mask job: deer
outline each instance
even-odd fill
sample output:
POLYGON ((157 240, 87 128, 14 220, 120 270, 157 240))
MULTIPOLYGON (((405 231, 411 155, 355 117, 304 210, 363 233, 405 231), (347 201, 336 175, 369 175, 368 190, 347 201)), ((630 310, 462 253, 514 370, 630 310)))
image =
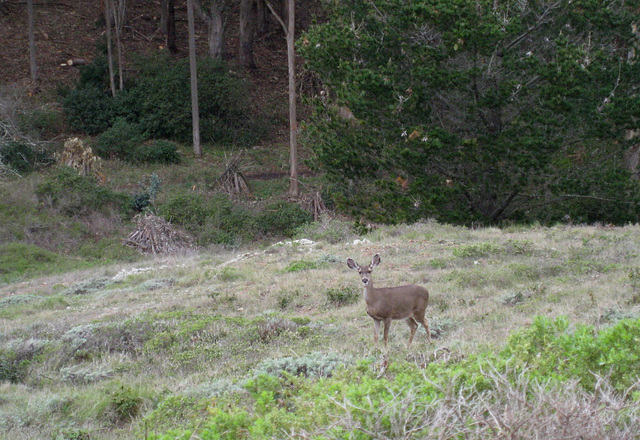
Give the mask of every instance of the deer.
POLYGON ((384 322, 384 341, 385 349, 388 350, 388 335, 392 320, 405 320, 410 329, 410 335, 407 347, 410 347, 419 323, 425 328, 429 343, 431 339, 429 327, 425 317, 425 312, 428 304, 429 294, 426 288, 416 285, 405 285, 396 287, 374 288, 371 276, 373 269, 381 263, 380 255, 376 254, 369 265, 362 267, 351 258, 347 258, 347 265, 350 269, 357 270, 361 276, 361 280, 364 285, 364 298, 367 308, 367 313, 374 321, 374 344, 378 342, 380 323, 384 322))

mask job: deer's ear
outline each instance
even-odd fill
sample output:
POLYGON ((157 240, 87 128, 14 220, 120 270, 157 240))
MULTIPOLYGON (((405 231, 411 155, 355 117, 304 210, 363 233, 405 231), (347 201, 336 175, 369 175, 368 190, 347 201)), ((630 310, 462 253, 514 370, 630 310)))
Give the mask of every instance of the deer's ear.
POLYGON ((374 256, 371 264, 370 265, 370 266, 372 269, 381 263, 381 259, 379 254, 375 254, 375 256, 374 256))
POLYGON ((353 259, 349 258, 347 260, 347 265, 350 269, 359 270, 359 266, 353 259))

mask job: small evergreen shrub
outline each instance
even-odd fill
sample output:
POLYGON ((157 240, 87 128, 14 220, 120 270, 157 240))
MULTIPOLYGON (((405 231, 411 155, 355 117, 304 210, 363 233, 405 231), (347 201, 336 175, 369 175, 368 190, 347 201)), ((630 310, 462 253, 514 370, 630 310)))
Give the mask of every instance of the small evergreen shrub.
POLYGON ((115 112, 114 103, 108 91, 94 85, 80 85, 63 95, 62 101, 62 105, 65 116, 70 128, 74 131, 82 132, 91 135, 96 135, 108 129, 115 117, 115 112))
POLYGON ((138 159, 143 155, 138 151, 143 151, 140 146, 144 142, 145 137, 140 126, 137 124, 128 122, 122 118, 118 118, 111 127, 99 135, 96 140, 97 142, 96 152, 100 157, 108 159, 118 159, 130 162, 145 162, 138 159))
POLYGON ((352 287, 341 287, 335 288, 326 289, 325 292, 326 297, 329 304, 338 307, 353 304, 358 301, 360 296, 358 291, 352 287))
POLYGON ((123 212, 130 210, 131 200, 128 195, 115 192, 103 186, 98 185, 97 180, 91 176, 81 176, 74 170, 68 167, 60 167, 50 174, 44 182, 37 186, 35 192, 41 202, 53 208, 57 208, 67 216, 85 215, 92 211, 103 211, 110 208, 123 212))
POLYGON ((268 205, 265 209, 256 219, 257 227, 262 234, 269 236, 284 236, 288 237, 293 236, 298 228, 313 221, 313 217, 311 213, 305 211, 297 204, 282 202, 268 205))
POLYGON ((145 179, 148 183, 137 182, 142 192, 134 194, 132 198, 132 209, 136 212, 141 212, 146 208, 155 206, 155 200, 161 189, 162 181, 156 173, 153 173, 145 179))
POLYGON ((179 224, 189 230, 194 230, 203 225, 208 215, 206 206, 207 202, 205 196, 192 192, 182 192, 172 196, 163 204, 159 208, 159 214, 169 222, 179 224))
POLYGON ((146 163, 149 164, 179 164, 181 160, 176 144, 173 142, 165 140, 155 140, 150 143, 140 145, 133 151, 131 161, 140 164, 146 163))
POLYGON ((39 151, 32 146, 22 142, 7 142, 9 143, 0 142, 0 163, 9 166, 17 172, 22 174, 26 174, 34 171, 42 164, 47 164, 52 162, 52 157, 47 151, 43 150, 39 151))
POLYGON ((143 399, 139 391, 130 386, 119 383, 115 383, 112 388, 108 390, 108 402, 106 414, 108 415, 112 422, 119 423, 128 422, 138 416, 142 407, 143 399))
POLYGON ((478 258, 500 253, 502 250, 499 246, 493 243, 489 242, 482 242, 480 243, 474 243, 462 245, 454 248, 452 252, 454 256, 461 258, 478 258))
POLYGON ((318 268, 318 263, 311 261, 300 260, 298 261, 294 261, 290 263, 287 267, 282 270, 283 273, 297 272, 309 270, 318 268))

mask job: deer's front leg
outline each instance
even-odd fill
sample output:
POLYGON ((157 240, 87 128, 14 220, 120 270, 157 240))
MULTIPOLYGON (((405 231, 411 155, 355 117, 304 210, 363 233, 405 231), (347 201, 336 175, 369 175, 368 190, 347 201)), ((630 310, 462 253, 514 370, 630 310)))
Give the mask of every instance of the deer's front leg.
POLYGON ((385 348, 387 348, 388 342, 388 336, 391 325, 392 319, 390 318, 388 318, 384 320, 384 338, 385 348))
POLYGON ((380 326, 381 321, 379 320, 374 319, 374 342, 377 343, 379 334, 380 326))

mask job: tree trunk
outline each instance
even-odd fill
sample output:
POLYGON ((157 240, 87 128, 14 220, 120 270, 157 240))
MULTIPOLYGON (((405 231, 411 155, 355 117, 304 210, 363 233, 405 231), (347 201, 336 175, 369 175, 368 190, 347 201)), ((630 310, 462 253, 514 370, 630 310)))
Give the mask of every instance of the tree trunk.
POLYGON ((176 55, 178 51, 176 33, 175 6, 175 0, 164 0, 166 3, 166 12, 167 16, 166 23, 166 45, 172 55, 176 55))
POLYGON ((241 0, 240 5, 240 16, 239 23, 240 33, 239 37, 240 41, 239 48, 239 63, 243 68, 253 69, 256 67, 253 54, 253 48, 255 13, 255 0, 241 0))
POLYGON ((115 27, 116 41, 116 46, 118 61, 119 87, 121 91, 124 89, 123 72, 123 57, 122 38, 122 34, 126 17, 126 0, 117 0, 117 8, 114 0, 110 0, 113 10, 113 15, 115 27))
POLYGON ((298 166, 297 149, 297 122, 295 68, 295 47, 294 43, 295 33, 295 0, 288 0, 288 23, 286 35, 289 79, 289 106, 290 128, 290 197, 298 198, 300 195, 297 164, 298 166))
POLYGON ((189 51, 190 73, 191 94, 192 112, 193 141, 194 153, 195 157, 200 157, 202 153, 200 142, 199 117, 198 100, 197 68, 196 57, 195 32, 194 11, 193 0, 187 0, 188 27, 189 37, 189 51))
POLYGON ((224 53, 224 22, 223 20, 220 6, 217 1, 213 1, 209 2, 209 8, 205 10, 202 7, 201 0, 194 0, 194 8, 199 17, 207 24, 208 34, 208 38, 209 56, 212 58, 222 58, 224 53))
POLYGON ((166 36, 168 32, 168 16, 169 4, 169 0, 161 0, 161 9, 160 18, 159 29, 162 34, 166 36))
POLYGON ((287 45, 287 50, 289 81, 289 108, 290 130, 290 196, 297 199, 300 195, 298 176, 297 133, 297 122, 295 68, 295 0, 288 0, 288 25, 283 20, 277 13, 269 1, 265 0, 266 4, 282 27, 286 37, 287 45))
POLYGON ((28 26, 29 51, 30 67, 30 71, 31 79, 35 86, 37 79, 36 49, 35 42, 34 19, 34 11, 33 0, 27 0, 28 26))
POLYGON ((257 0, 256 21, 256 31, 257 35, 264 35, 268 30, 269 23, 267 18, 268 16, 267 8, 264 0, 257 0))
POLYGON ((114 98, 116 95, 115 77, 113 63, 112 36, 111 26, 112 24, 112 10, 113 12, 112 3, 113 0, 105 0, 104 4, 105 10, 106 33, 107 43, 107 55, 108 65, 109 81, 111 93, 114 98))

